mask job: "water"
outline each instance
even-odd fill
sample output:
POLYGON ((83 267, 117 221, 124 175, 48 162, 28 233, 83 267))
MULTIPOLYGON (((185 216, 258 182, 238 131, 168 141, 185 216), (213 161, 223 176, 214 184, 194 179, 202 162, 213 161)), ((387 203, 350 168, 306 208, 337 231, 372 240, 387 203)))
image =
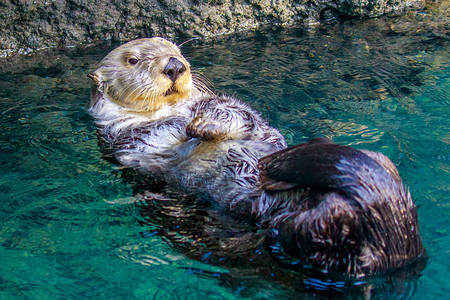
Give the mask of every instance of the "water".
POLYGON ((329 280, 312 275, 308 270, 299 271, 275 262, 262 247, 245 245, 258 245, 258 233, 248 234, 248 228, 230 225, 220 217, 203 212, 192 199, 138 201, 144 183, 136 175, 110 162, 98 146, 95 126, 88 112, 90 82, 85 76, 105 54, 117 45, 105 43, 72 49, 50 50, 31 56, 3 61, 0 66, 0 194, 0 298, 99 298, 126 299, 207 298, 217 299, 305 297, 384 298, 445 299, 450 292, 448 283, 450 238, 449 164, 450 158, 450 41, 448 24, 436 10, 423 13, 414 13, 402 19, 381 19, 327 26, 306 32, 296 29, 266 29, 203 41, 194 41, 183 46, 182 51, 194 67, 210 79, 218 92, 241 98, 263 114, 265 118, 282 132, 291 145, 324 135, 339 143, 383 152, 395 163, 418 205, 421 233, 430 258, 421 274, 404 273, 352 282, 339 279, 329 280))

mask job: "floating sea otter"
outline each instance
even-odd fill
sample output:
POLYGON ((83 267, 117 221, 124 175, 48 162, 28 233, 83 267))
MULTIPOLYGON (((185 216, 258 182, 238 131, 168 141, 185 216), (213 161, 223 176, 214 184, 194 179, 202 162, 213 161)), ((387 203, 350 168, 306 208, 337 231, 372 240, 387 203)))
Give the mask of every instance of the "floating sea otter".
POLYGON ((325 139, 319 139, 288 148, 283 136, 263 120, 260 115, 240 101, 230 97, 218 96, 211 92, 198 76, 192 74, 189 64, 174 44, 161 38, 149 38, 131 41, 111 51, 89 76, 94 82, 91 97, 91 112, 96 119, 102 136, 114 150, 114 155, 120 164, 135 168, 185 192, 193 193, 210 204, 213 209, 242 221, 254 222, 259 227, 272 229, 286 253, 322 270, 354 276, 368 275, 402 267, 425 255, 419 232, 416 208, 395 167, 387 157, 379 153, 342 146, 325 139))

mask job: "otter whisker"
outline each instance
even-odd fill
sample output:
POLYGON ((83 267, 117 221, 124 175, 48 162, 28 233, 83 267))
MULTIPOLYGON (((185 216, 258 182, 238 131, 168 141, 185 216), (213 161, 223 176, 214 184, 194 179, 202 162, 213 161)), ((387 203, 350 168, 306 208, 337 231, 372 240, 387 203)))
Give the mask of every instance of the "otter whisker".
POLYGON ((136 102, 136 100, 139 94, 129 93, 127 95, 127 100, 128 104, 135 104, 136 102))
POLYGON ((149 87, 145 87, 141 92, 140 94, 142 95, 141 106, 141 111, 145 106, 149 111, 148 107, 151 106, 152 102, 153 102, 151 98, 153 98, 150 96, 152 96, 149 90, 149 87))
POLYGON ((207 86, 209 85, 200 78, 198 78, 194 76, 191 78, 193 79, 193 83, 198 85, 199 86, 209 87, 207 86))
POLYGON ((200 39, 198 37, 194 37, 192 38, 191 38, 185 41, 178 45, 176 45, 180 48, 184 45, 192 41, 200 39))
POLYGON ((157 108, 156 105, 156 98, 154 94, 151 90, 152 89, 148 89, 146 92, 145 97, 145 101, 147 109, 148 110, 154 110, 157 108))
POLYGON ((111 89, 107 88, 109 89, 104 93, 111 97, 111 99, 115 101, 122 102, 122 97, 125 92, 126 92, 126 88, 121 89, 123 90, 118 91, 115 89, 111 89))
POLYGON ((192 77, 192 82, 194 86, 195 87, 200 91, 202 92, 214 94, 211 89, 210 86, 213 88, 214 88, 213 84, 211 82, 207 77, 200 73, 196 71, 192 72, 191 71, 192 77))
MULTIPOLYGON (((126 99, 121 98, 123 97, 126 92, 127 94, 129 90, 128 87, 124 87, 118 94, 116 91, 113 92, 114 94, 110 96, 117 101, 126 103, 127 102, 126 99)), ((111 86, 115 86, 116 84, 114 81, 113 83, 114 85, 111 86)), ((109 96, 109 91, 107 93, 109 96)))
POLYGON ((207 81, 206 83, 203 79, 199 78, 198 78, 194 76, 192 79, 193 83, 194 84, 199 87, 203 87, 204 89, 211 90, 211 88, 215 88, 214 87, 209 85, 207 81))
POLYGON ((197 70, 192 70, 191 73, 193 78, 195 78, 200 81, 208 85, 209 86, 214 87, 214 85, 210 80, 209 78, 204 75, 204 74, 197 70))
POLYGON ((149 91, 148 91, 151 86, 152 82, 147 79, 146 77, 145 81, 144 86, 140 85, 141 84, 136 84, 135 88, 128 94, 134 98, 129 102, 136 104, 138 98, 141 97, 140 105, 139 109, 141 110, 148 104, 146 100, 147 96, 143 97, 149 93, 149 91), (147 86, 149 87, 145 87, 146 86, 147 86))
POLYGON ((133 90, 131 90, 128 96, 132 96, 134 98, 129 102, 134 103, 136 103, 138 98, 142 93, 142 91, 140 91, 136 93, 140 88, 141 90, 141 87, 137 85, 133 90))
POLYGON ((143 94, 142 108, 146 107, 146 110, 154 110, 157 108, 156 101, 157 98, 152 90, 152 86, 149 85, 149 86, 144 89, 143 94))
POLYGON ((214 94, 211 90, 207 89, 203 86, 196 86, 194 83, 194 87, 199 91, 203 93, 210 94, 214 94))
POLYGON ((148 108, 148 93, 145 89, 142 93, 142 96, 143 98, 141 102, 141 106, 140 110, 141 110, 145 107, 147 106, 148 108))

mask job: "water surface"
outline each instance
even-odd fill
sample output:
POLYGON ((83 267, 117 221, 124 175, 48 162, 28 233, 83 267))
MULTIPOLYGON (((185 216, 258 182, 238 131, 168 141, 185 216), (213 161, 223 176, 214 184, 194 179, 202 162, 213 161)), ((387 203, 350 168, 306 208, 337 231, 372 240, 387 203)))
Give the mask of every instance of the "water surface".
POLYGON ((87 47, 46 51, 26 57, 12 58, 0 64, 0 230, 0 298, 106 298, 119 299, 210 298, 215 299, 331 296, 348 298, 384 298, 445 299, 450 292, 448 283, 450 238, 448 233, 450 222, 449 176, 450 144, 450 51, 449 26, 437 12, 427 11, 402 18, 361 21, 325 26, 308 31, 292 28, 267 29, 185 44, 181 50, 195 68, 211 80, 216 91, 241 98, 259 111, 270 123, 281 131, 291 145, 324 135, 341 144, 383 152, 396 164, 419 207, 419 224, 429 258, 425 269, 417 274, 406 273, 351 282, 318 278, 309 273, 281 266, 261 247, 244 247, 258 243, 258 234, 247 235, 248 228, 230 226, 219 216, 203 214, 192 199, 180 199, 140 201, 138 195, 145 183, 137 182, 136 175, 110 162, 98 146, 95 126, 88 112, 90 83, 86 75, 103 56, 118 44, 101 43, 87 47))

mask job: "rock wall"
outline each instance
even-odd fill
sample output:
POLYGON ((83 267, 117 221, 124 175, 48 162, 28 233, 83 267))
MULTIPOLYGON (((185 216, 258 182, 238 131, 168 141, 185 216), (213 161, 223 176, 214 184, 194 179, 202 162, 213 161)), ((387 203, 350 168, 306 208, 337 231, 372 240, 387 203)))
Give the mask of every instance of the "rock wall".
POLYGON ((425 0, 247 0, 243 1, 223 0, 77 0, 0 0, 0 58, 17 53, 25 53, 38 49, 57 46, 68 46, 100 40, 127 40, 140 37, 157 35, 168 37, 182 36, 187 38, 197 36, 204 37, 254 28, 266 24, 290 25, 299 23, 308 26, 324 21, 341 18, 355 17, 359 18, 379 16, 383 14, 400 14, 405 10, 411 8, 422 8, 425 4, 425 0))

